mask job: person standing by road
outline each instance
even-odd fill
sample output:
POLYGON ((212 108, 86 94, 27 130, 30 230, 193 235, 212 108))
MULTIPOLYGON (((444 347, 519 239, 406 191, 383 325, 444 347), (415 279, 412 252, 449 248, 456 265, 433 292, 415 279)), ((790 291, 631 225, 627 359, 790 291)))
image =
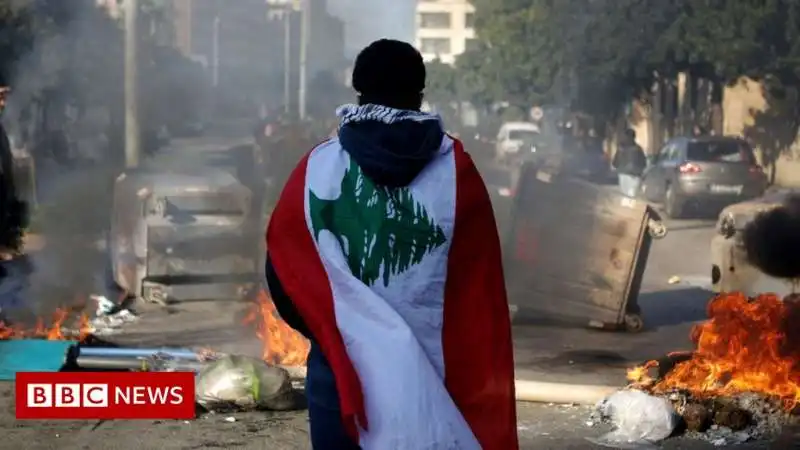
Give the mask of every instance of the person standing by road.
POLYGON ((488 193, 477 169, 459 141, 445 134, 440 117, 421 112, 426 73, 421 53, 405 42, 381 39, 367 46, 356 59, 351 82, 358 95, 358 104, 339 107, 339 133, 308 152, 291 175, 272 214, 268 229, 266 276, 272 298, 283 320, 311 340, 306 384, 312 448, 316 450, 421 450, 425 449, 518 450, 512 340, 498 234, 488 193))
POLYGON ((635 131, 631 129, 627 129, 622 141, 615 154, 612 162, 612 166, 616 171, 618 175, 619 186, 623 195, 630 198, 635 198, 639 193, 642 175, 647 165, 647 159, 643 150, 636 142, 636 135, 635 131))
MULTIPOLYGON (((0 240, 0 256, 4 257, 9 253, 14 253, 21 250, 23 234, 26 223, 27 205, 20 199, 14 179, 14 158, 10 142, 2 123, 0 123, 0 191, 0 240)), ((0 118, 5 110, 7 98, 11 91, 10 87, 0 85, 0 118)))

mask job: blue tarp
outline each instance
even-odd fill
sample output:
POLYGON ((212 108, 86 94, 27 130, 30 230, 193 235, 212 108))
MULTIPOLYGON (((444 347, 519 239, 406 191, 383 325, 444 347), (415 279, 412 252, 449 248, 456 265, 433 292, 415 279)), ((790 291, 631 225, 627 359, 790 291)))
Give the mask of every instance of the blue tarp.
POLYGON ((12 340, 0 341, 0 380, 4 381, 15 380, 16 372, 58 372, 64 365, 68 349, 76 342, 68 341, 50 341, 38 339, 12 340))

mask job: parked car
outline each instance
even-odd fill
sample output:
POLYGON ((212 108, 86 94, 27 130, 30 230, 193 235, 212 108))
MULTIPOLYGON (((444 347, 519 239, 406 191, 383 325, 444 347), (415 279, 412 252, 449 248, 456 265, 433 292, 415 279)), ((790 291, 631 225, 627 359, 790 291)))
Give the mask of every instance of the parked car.
POLYGON ((742 233, 746 225, 758 214, 782 205, 790 195, 800 195, 800 190, 784 189, 770 192, 758 198, 743 202, 730 205, 722 210, 717 221, 716 232, 711 242, 711 275, 712 289, 716 292, 740 292, 750 295, 756 295, 760 293, 773 292, 783 297, 793 292, 793 287, 790 281, 782 280, 768 276, 750 264, 747 260, 742 241, 742 233))
POLYGON ((643 177, 641 194, 649 201, 663 203, 667 216, 674 218, 682 218, 691 207, 704 207, 721 208, 731 204, 759 197, 764 193, 767 185, 767 179, 762 169, 758 164, 752 149, 746 141, 733 137, 680 137, 672 139, 663 147, 647 169, 643 177))
POLYGON ((541 132, 540 128, 537 124, 529 122, 507 122, 501 126, 497 136, 495 147, 495 156, 498 161, 503 161, 510 157, 518 154, 525 149, 530 150, 530 143, 541 136, 541 132))

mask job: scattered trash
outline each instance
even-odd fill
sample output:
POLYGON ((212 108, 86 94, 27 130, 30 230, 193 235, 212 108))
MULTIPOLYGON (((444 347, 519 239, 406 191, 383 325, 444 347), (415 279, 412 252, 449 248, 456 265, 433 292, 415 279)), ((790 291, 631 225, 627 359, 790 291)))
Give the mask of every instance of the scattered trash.
POLYGON ((108 335, 117 332, 123 325, 137 321, 139 318, 136 314, 127 309, 120 309, 118 305, 104 296, 98 295, 93 295, 89 297, 98 304, 95 312, 96 318, 90 322, 92 334, 103 335, 108 335))
POLYGON ((681 282, 681 278, 678 276, 673 276, 668 279, 668 284, 673 285, 678 284, 681 282))
POLYGON ((225 422, 231 423, 236 422, 236 418, 232 416, 231 416, 224 418, 225 422))
POLYGON ((668 400, 660 397, 655 397, 643 392, 634 390, 623 390, 613 394, 599 403, 593 416, 593 423, 612 423, 616 429, 596 439, 587 438, 590 442, 607 447, 622 449, 643 449, 656 448, 655 443, 663 440, 671 435, 678 423, 678 416, 668 400))
POLYGON ((97 295, 93 295, 89 298, 97 303, 97 308, 95 314, 98 317, 110 315, 117 309, 117 305, 104 296, 97 295))
POLYGON ((289 410, 296 407, 296 396, 288 372, 284 369, 269 365, 262 360, 238 355, 228 355, 208 364, 198 375, 196 387, 197 403, 210 411, 247 410, 259 409, 282 410, 289 410))

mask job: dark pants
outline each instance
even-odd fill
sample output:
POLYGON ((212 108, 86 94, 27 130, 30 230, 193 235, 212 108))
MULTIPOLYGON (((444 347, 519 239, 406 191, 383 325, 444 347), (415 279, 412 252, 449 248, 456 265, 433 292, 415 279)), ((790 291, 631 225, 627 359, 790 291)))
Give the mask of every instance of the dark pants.
POLYGON ((306 394, 308 402, 311 441, 313 450, 360 450, 359 446, 347 434, 342 420, 339 399, 332 370, 316 344, 312 343, 307 363, 306 394))

